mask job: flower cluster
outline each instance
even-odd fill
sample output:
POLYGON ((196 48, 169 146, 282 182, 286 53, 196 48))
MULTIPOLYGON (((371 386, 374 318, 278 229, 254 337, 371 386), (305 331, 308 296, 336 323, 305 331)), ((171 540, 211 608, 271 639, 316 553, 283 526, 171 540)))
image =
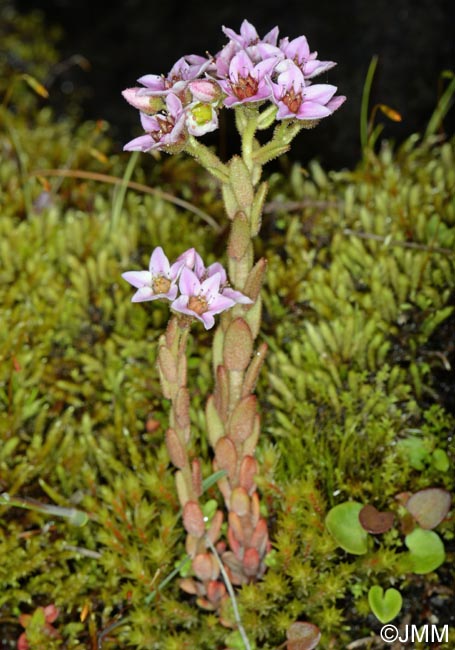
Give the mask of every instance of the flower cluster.
POLYGON ((123 278, 138 290, 132 297, 132 302, 140 302, 159 299, 164 299, 171 302, 171 309, 202 322, 207 330, 214 326, 214 316, 232 307, 236 304, 252 304, 252 300, 244 294, 229 287, 226 271, 220 263, 213 263, 206 268, 201 257, 193 248, 184 252, 172 265, 161 247, 156 247, 152 253, 148 271, 129 271, 122 274, 123 278))
POLYGON ((278 40, 278 26, 260 39, 254 26, 244 19, 239 34, 223 26, 223 32, 230 40, 214 57, 206 58, 195 55, 185 56, 178 60, 167 75, 145 75, 137 80, 142 86, 123 90, 124 98, 141 112, 141 123, 146 133, 126 144, 124 149, 147 151, 158 149, 173 152, 183 148, 189 135, 199 136, 216 129, 218 125, 218 111, 222 106, 229 107, 254 103, 259 106, 267 100, 276 107, 276 120, 289 119, 314 122, 330 115, 345 102, 345 96, 335 95, 337 87, 327 84, 313 84, 313 78, 335 66, 334 62, 317 60, 317 52, 311 52, 305 35, 291 40, 287 37, 278 40))

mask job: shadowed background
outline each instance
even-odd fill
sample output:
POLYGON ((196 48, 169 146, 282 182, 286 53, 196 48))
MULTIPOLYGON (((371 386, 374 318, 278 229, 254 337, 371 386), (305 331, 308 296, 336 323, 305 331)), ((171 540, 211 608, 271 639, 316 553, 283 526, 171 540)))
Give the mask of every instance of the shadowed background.
MULTIPOLYGON (((403 119, 399 125, 385 119, 385 135, 400 141, 413 132, 423 130, 435 106, 441 90, 438 80, 442 71, 454 67, 454 13, 450 0, 376 0, 367 3, 362 0, 319 0, 316 4, 297 1, 274 2, 270 0, 246 2, 213 3, 199 0, 188 2, 145 0, 112 0, 108 6, 88 0, 42 0, 38 2, 21 2, 17 0, 15 5, 19 11, 43 10, 48 24, 61 24, 65 34, 60 46, 63 59, 78 54, 87 58, 91 67, 87 72, 74 65, 59 75, 56 84, 68 95, 83 86, 82 103, 85 118, 106 119, 112 124, 114 137, 119 145, 139 134, 137 114, 119 95, 123 88, 135 85, 136 78, 147 73, 166 73, 180 56, 191 53, 217 52, 226 41, 220 26, 225 25, 238 31, 244 17, 256 26, 260 37, 277 24, 280 28, 280 35, 292 38, 305 33, 312 51, 317 49, 320 59, 337 61, 338 66, 316 80, 337 85, 340 93, 348 97, 346 104, 320 128, 301 136, 293 146, 292 156, 305 161, 317 155, 326 166, 337 167, 354 164, 359 156, 359 117, 362 88, 371 57, 378 55, 379 59, 370 106, 382 102, 398 111, 403 119)), ((216 134, 227 154, 231 153, 231 120, 227 120, 229 125, 216 134)), ((446 122, 446 129, 453 129, 453 117, 446 122)), ((64 110, 64 100, 58 106, 64 110)))

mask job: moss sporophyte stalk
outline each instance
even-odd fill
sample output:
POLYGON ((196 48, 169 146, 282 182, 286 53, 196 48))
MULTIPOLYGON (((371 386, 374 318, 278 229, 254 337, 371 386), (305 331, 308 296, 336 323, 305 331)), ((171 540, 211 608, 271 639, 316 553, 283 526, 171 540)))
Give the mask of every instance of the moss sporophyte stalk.
POLYGON ((261 327, 261 293, 267 260, 254 260, 252 240, 259 234, 268 187, 261 179, 263 165, 289 150, 292 141, 302 129, 311 128, 338 109, 345 100, 333 85, 313 83, 315 77, 336 65, 332 61, 321 61, 310 50, 305 36, 279 39, 277 26, 261 39, 253 25, 244 20, 239 34, 223 26, 228 42, 214 57, 191 55, 180 58, 167 75, 146 74, 138 80, 141 86, 124 90, 123 97, 139 111, 144 134, 125 145, 125 150, 186 152, 220 183, 226 215, 231 224, 227 242, 227 272, 219 261, 207 267, 195 249, 186 250, 171 264, 160 245, 153 250, 148 271, 128 271, 122 276, 137 289, 132 301, 168 300, 172 317, 159 343, 158 364, 163 394, 171 404, 166 440, 170 460, 177 469, 175 480, 187 534, 186 549, 192 561, 192 574, 180 580, 181 589, 196 596, 200 607, 218 612, 221 621, 230 626, 226 603, 233 602, 235 620, 244 648, 251 648, 236 606, 234 588, 260 580, 266 572, 266 558, 271 549, 267 521, 263 514, 255 478, 262 472, 255 455, 261 427, 255 388, 267 349, 263 343, 255 351, 255 342, 261 327), (214 328, 217 315, 220 319, 213 337, 212 357, 214 388, 206 400, 205 421, 208 441, 213 451, 213 471, 223 471, 217 483, 222 499, 210 520, 203 516, 202 459, 190 457, 191 423, 186 350, 191 324, 199 320, 207 330, 214 328), (218 113, 225 108, 233 110, 241 142, 241 152, 226 163, 197 139, 218 127, 218 113), (255 134, 276 125, 270 139, 261 145, 255 134), (227 528, 222 524, 227 515, 227 528))

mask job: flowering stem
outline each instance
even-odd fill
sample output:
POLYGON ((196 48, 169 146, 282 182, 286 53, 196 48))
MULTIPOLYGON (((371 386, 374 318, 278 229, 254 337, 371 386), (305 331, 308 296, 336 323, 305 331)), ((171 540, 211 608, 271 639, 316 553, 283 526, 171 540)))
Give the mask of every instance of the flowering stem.
POLYGON ((223 164, 219 158, 209 148, 198 141, 195 137, 190 135, 185 146, 185 151, 192 156, 210 173, 218 180, 224 183, 229 182, 229 172, 227 166, 223 164))
POLYGON ((242 157, 249 171, 251 172, 254 164, 252 158, 254 146, 254 137, 257 129, 258 111, 254 111, 245 109, 246 123, 242 133, 242 157))

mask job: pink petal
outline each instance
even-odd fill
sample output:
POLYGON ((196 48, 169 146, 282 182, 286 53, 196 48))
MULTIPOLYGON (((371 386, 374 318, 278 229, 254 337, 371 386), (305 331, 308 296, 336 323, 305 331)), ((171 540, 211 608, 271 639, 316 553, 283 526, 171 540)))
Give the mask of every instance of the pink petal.
POLYGON ((278 26, 276 26, 266 34, 262 40, 265 43, 267 43, 275 46, 276 45, 279 33, 279 29, 278 26))
POLYGON ((230 308, 234 306, 235 304, 234 300, 231 299, 220 294, 219 294, 211 300, 209 306, 209 312, 213 314, 217 314, 230 308))
POLYGON ((202 321, 206 330, 210 329, 214 326, 215 322, 214 316, 210 312, 206 312, 201 315, 201 316, 197 318, 202 321))
POLYGON ((220 284, 222 285, 226 283, 227 281, 227 277, 226 272, 224 268, 220 263, 217 262, 213 263, 208 267, 207 266, 206 273, 207 277, 209 277, 215 274, 215 273, 219 273, 220 275, 220 284))
POLYGON ((156 247, 152 253, 150 260, 149 267, 150 273, 154 276, 161 275, 167 277, 169 277, 170 266, 169 261, 162 248, 163 247, 156 247))
POLYGON ((237 291, 229 287, 222 290, 222 295, 228 298, 238 304, 252 304, 253 300, 239 291, 237 291))
POLYGON ((229 69, 229 74, 230 78, 237 82, 239 77, 247 77, 251 72, 255 68, 253 63, 245 51, 241 49, 233 58, 230 64, 229 69))
POLYGON ((309 79, 319 75, 329 70, 337 65, 335 62, 329 61, 320 61, 316 60, 306 62, 304 66, 304 73, 305 77, 309 79))
POLYGON ((219 290, 221 279, 221 274, 217 272, 202 282, 201 287, 201 293, 208 299, 209 303, 219 294, 219 290))
POLYGON ((198 278, 195 273, 186 267, 184 267, 181 274, 180 278, 179 283, 180 292, 185 296, 191 296, 198 295, 201 289, 201 284, 198 278))
POLYGON ((153 148, 156 144, 152 137, 148 135, 144 135, 136 138, 130 141, 124 145, 123 150, 126 151, 133 151, 137 150, 141 151, 146 152, 153 148))
POLYGON ((164 90, 165 88, 165 83, 163 78, 161 75, 157 75, 147 74, 137 79, 138 82, 150 89, 155 91, 164 90))
POLYGON ((336 91, 337 87, 327 84, 314 84, 316 85, 307 86, 305 90, 304 96, 305 100, 317 102, 324 105, 332 98, 336 91))
POLYGON ((288 43, 282 48, 288 58, 291 59, 296 60, 301 63, 309 58, 310 52, 309 46, 306 37, 303 35, 294 39, 288 43))
POLYGON ((132 296, 132 302, 139 302, 158 299, 156 298, 160 297, 153 293, 153 288, 144 286, 139 288, 137 292, 132 296))
POLYGON ((327 108, 333 112, 337 110, 346 100, 346 97, 344 96, 339 95, 332 98, 327 104, 327 108))
POLYGON ((130 271, 122 274, 122 278, 136 288, 140 288, 146 286, 151 287, 152 281, 152 274, 148 271, 130 271))
POLYGON ((309 101, 304 101, 301 106, 298 112, 295 116, 299 119, 320 119, 331 115, 332 111, 325 106, 315 102, 309 101))

